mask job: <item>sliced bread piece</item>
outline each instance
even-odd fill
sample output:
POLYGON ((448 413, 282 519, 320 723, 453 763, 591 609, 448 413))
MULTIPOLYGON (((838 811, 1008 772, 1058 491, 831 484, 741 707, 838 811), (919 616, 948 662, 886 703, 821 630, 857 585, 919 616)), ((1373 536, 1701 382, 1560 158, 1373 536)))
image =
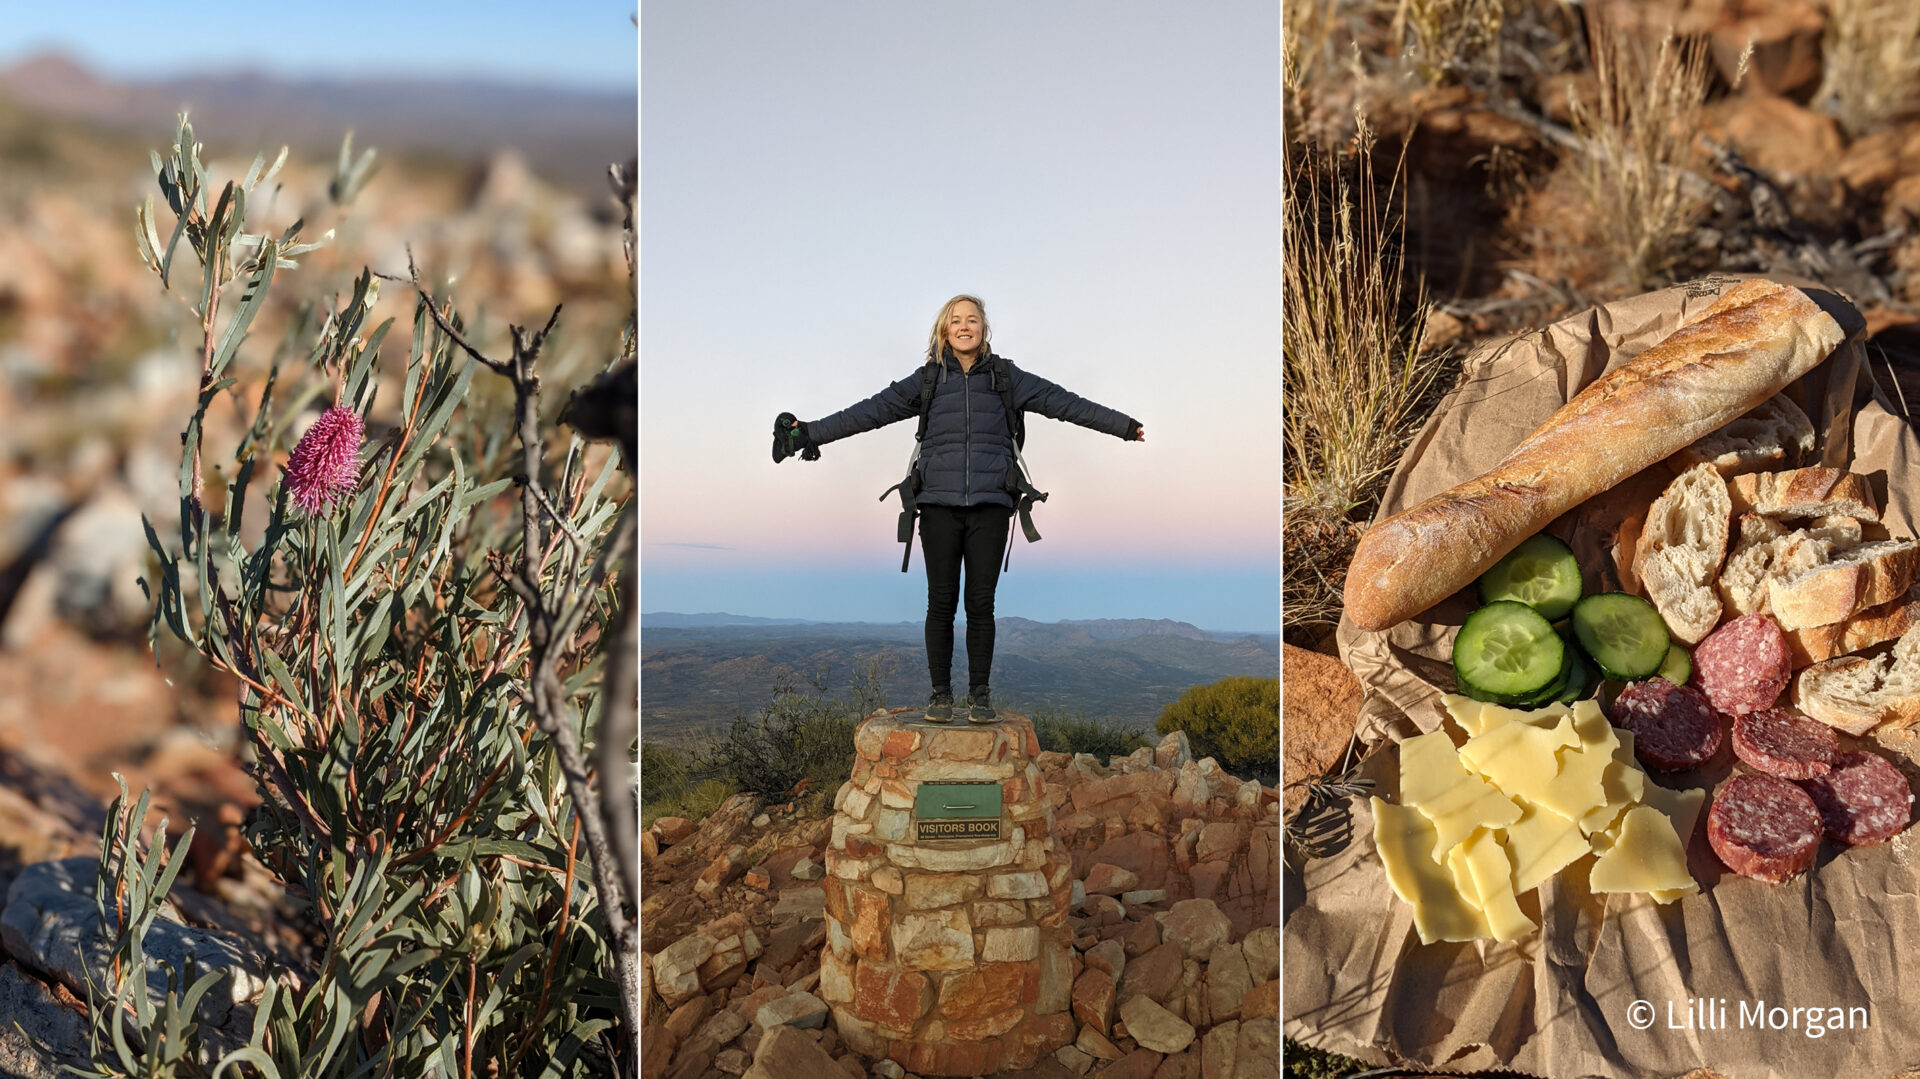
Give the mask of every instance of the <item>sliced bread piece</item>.
POLYGON ((1678 473, 1703 464, 1711 464, 1724 478, 1746 473, 1790 468, 1809 458, 1815 445, 1815 430, 1804 411, 1783 395, 1775 395, 1756 408, 1675 454, 1667 464, 1678 473))
POLYGON ((1768 580, 1768 610, 1783 629, 1797 629, 1839 622, 1863 610, 1890 602, 1906 593, 1913 582, 1916 560, 1920 558, 1920 544, 1913 541, 1883 541, 1864 544, 1838 553, 1824 563, 1783 575, 1776 574, 1768 580))
POLYGON ((1866 477, 1839 469, 1814 467, 1781 472, 1738 475, 1728 483, 1735 514, 1754 512, 1776 517, 1799 518, 1843 515, 1877 521, 1879 517, 1876 499, 1866 477))
POLYGON ((1795 669, 1866 649, 1885 641, 1901 637, 1920 623, 1920 585, 1914 585, 1905 595, 1885 604, 1870 608, 1842 621, 1826 625, 1783 631, 1795 669))
POLYGON ((1878 657, 1847 656, 1814 664, 1798 674, 1793 693, 1794 705, 1808 716, 1858 737, 1881 725, 1908 726, 1920 720, 1920 626, 1905 632, 1889 653, 1878 657))
POLYGON ((1724 605, 1714 587, 1726 555, 1731 507, 1726 482, 1712 464, 1701 464, 1683 473, 1671 483, 1650 508, 1636 544, 1635 574, 1675 637, 1690 645, 1704 638, 1718 622, 1724 605))
POLYGON ((1775 577, 1805 571, 1828 561, 1833 552, 1853 545, 1857 540, 1843 542, 1844 532, 1833 528, 1789 530, 1771 518, 1751 513, 1740 516, 1739 540, 1729 556, 1715 586, 1727 611, 1735 617, 1769 610, 1768 583, 1775 577))

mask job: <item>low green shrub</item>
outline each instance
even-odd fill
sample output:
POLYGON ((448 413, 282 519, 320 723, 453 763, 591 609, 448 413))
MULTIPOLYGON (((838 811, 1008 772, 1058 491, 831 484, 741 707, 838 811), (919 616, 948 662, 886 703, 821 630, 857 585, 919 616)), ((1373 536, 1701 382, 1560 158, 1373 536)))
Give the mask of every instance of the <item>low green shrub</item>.
POLYGON ((1082 713, 1065 713, 1049 704, 1033 711, 1030 716, 1043 751, 1070 753, 1088 753, 1104 764, 1111 756, 1123 756, 1152 744, 1138 732, 1108 721, 1091 718, 1082 713))
POLYGON ((1211 756, 1232 775, 1274 783, 1279 775, 1279 679, 1232 675, 1213 683, 1190 688, 1164 710, 1156 726, 1161 735, 1184 729, 1195 758, 1211 756))

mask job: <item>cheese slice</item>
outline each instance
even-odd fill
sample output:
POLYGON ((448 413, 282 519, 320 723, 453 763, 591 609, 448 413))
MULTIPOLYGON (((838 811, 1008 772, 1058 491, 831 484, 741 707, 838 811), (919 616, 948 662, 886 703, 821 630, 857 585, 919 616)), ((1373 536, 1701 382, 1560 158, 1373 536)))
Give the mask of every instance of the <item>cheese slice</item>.
POLYGON ((1481 733, 1481 714, 1487 704, 1456 693, 1443 696, 1442 704, 1457 726, 1470 737, 1481 733))
POLYGON ((1645 783, 1642 799, 1643 804, 1657 809, 1667 817, 1683 848, 1689 845, 1707 793, 1701 787, 1675 791, 1649 781, 1645 783))
POLYGON ((1633 731, 1615 730, 1615 745, 1610 760, 1601 777, 1604 800, 1602 804, 1584 814, 1579 821, 1580 830, 1589 835, 1607 830, 1616 822, 1623 811, 1632 805, 1640 803, 1647 781, 1634 756, 1633 731))
MULTIPOLYGON (((1556 726, 1546 729, 1522 722, 1505 723, 1469 740, 1459 751, 1460 760, 1470 769, 1489 780, 1503 793, 1517 800, 1539 802, 1555 796, 1552 791, 1553 782, 1560 772, 1560 762, 1555 753, 1559 748, 1581 744, 1571 713, 1563 715, 1556 726)), ((1571 813, 1566 816, 1577 818, 1581 813, 1571 813)), ((1563 793, 1556 800, 1567 800, 1563 793)))
POLYGON ((1538 927, 1519 907, 1512 886, 1512 866, 1508 854, 1492 831, 1481 827, 1456 850, 1468 871, 1480 910, 1494 939, 1505 942, 1530 933, 1538 927))
POLYGON ((1531 805, 1524 807, 1521 819, 1504 829, 1504 844, 1511 863, 1511 889, 1516 895, 1532 890, 1590 851, 1590 846, 1577 824, 1550 810, 1531 805))
POLYGON ((1537 794, 1535 801, 1568 819, 1578 821, 1587 813, 1605 804, 1604 773, 1614 764, 1614 754, 1619 744, 1614 729, 1592 700, 1578 702, 1572 713, 1572 726, 1579 740, 1577 745, 1557 750, 1558 772, 1537 794))
POLYGON ((1465 844, 1461 844, 1448 853, 1445 860, 1445 866, 1458 892, 1477 920, 1478 928, 1473 939, 1483 939, 1493 936, 1493 931, 1484 913, 1480 908, 1477 892, 1467 860, 1465 844))
POLYGON ((1453 874, 1447 867, 1437 864, 1432 852, 1437 835, 1431 822, 1419 810, 1393 805, 1375 797, 1370 800, 1375 822, 1375 842, 1394 893, 1413 908, 1414 925, 1423 944, 1438 940, 1455 941, 1475 940, 1490 934, 1484 917, 1460 892, 1453 874))
POLYGON ((1607 851, 1597 859, 1590 873, 1590 888, 1595 893, 1635 892, 1687 892, 1698 888, 1686 866, 1686 852, 1666 815, 1652 806, 1642 805, 1629 808, 1618 827, 1618 834, 1607 851))
POLYGON ((1534 710, 1521 710, 1490 704, 1484 705, 1477 717, 1478 727, 1469 730, 1470 735, 1477 736, 1512 722, 1517 722, 1548 728, 1556 726, 1562 716, 1569 714, 1568 706, 1556 702, 1534 710))
POLYGON ((1442 729, 1403 741, 1400 748, 1401 805, 1419 810, 1432 822, 1437 834, 1432 858, 1438 862, 1479 827, 1499 827, 1519 819, 1521 811, 1512 800, 1464 768, 1449 735, 1442 729))

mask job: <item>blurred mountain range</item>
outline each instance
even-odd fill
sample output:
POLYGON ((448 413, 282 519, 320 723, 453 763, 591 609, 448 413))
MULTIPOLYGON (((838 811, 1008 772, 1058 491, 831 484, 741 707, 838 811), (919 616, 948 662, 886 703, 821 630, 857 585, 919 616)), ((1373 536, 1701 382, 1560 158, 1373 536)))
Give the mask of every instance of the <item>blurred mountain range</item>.
MULTIPOLYGON (((786 623, 720 614, 692 616, 657 613, 642 615, 642 721, 650 739, 665 740, 707 734, 766 706, 777 685, 803 690, 814 683, 830 695, 846 692, 870 662, 878 662, 886 673, 881 683, 890 707, 923 703, 928 691, 921 623, 786 623)), ((1044 623, 1018 618, 998 618, 993 691, 1001 706, 1028 711, 1049 707, 1146 729, 1185 689, 1231 675, 1278 676, 1278 635, 1216 633, 1168 619, 1109 619, 1044 623)), ((958 686, 965 680, 964 635, 958 624, 953 677, 958 686)))
POLYGON ((152 132, 168 129, 179 111, 190 110, 197 130, 220 132, 224 141, 246 146, 287 143, 296 150, 336 150, 345 131, 354 130, 357 144, 430 157, 479 158, 505 147, 516 148, 544 178, 598 199, 604 193, 606 166, 637 154, 638 92, 629 93, 584 91, 478 79, 282 79, 257 71, 197 75, 154 81, 115 81, 60 53, 40 53, 0 69, 0 94, 51 115, 85 120, 98 126, 152 132))

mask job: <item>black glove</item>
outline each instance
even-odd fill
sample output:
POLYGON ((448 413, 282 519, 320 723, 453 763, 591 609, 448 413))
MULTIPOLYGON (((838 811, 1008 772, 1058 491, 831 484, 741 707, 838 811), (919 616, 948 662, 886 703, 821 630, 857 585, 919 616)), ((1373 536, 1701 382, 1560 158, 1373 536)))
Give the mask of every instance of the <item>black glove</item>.
POLYGON ((772 456, 776 464, 797 453, 806 461, 818 460, 821 456, 819 447, 811 440, 804 425, 792 414, 783 412, 777 418, 774 426, 772 456))

